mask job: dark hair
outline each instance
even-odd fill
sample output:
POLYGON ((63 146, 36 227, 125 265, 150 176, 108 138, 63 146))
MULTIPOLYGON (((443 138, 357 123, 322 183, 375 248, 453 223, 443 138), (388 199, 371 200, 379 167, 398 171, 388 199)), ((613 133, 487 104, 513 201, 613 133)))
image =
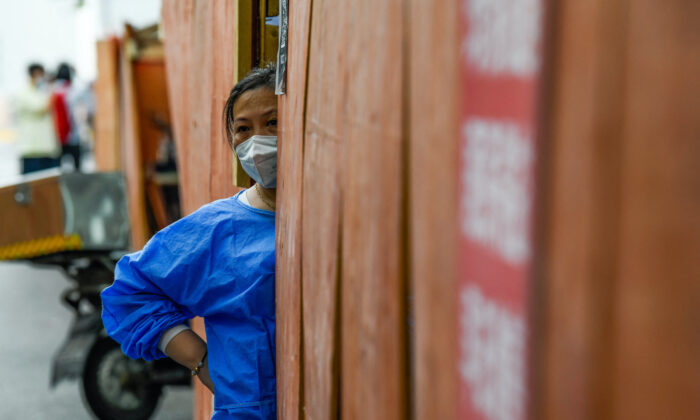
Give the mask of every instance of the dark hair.
POLYGON ((31 63, 28 67, 28 73, 30 77, 33 76, 34 72, 39 71, 44 72, 44 68, 41 64, 37 63, 31 63))
POLYGON ((71 72, 72 74, 71 67, 67 64, 62 62, 59 66, 55 77, 56 77, 57 80, 61 80, 69 82, 71 82, 72 76, 71 72))
POLYGON ((261 68, 255 68, 236 84, 231 91, 223 109, 223 117, 226 136, 230 146, 233 147, 233 122, 235 118, 233 111, 235 103, 244 92, 263 87, 269 88, 274 90, 275 86, 275 64, 270 64, 261 68))

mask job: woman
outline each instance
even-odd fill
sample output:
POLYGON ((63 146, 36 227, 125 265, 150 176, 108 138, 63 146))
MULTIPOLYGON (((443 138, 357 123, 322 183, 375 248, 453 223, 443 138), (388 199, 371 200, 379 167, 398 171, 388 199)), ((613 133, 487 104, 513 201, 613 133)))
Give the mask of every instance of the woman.
POLYGON ((223 111, 227 137, 246 171, 257 184, 231 197, 210 203, 157 233, 141 251, 123 257, 117 265, 114 284, 102 292, 103 310, 102 318, 108 334, 122 345, 122 349, 129 357, 151 360, 168 356, 191 370, 215 395, 213 419, 276 419, 274 286, 275 268, 274 232, 275 216, 277 101, 274 91, 274 68, 255 69, 234 87, 223 111), (207 342, 189 328, 185 322, 195 316, 204 317, 207 342))

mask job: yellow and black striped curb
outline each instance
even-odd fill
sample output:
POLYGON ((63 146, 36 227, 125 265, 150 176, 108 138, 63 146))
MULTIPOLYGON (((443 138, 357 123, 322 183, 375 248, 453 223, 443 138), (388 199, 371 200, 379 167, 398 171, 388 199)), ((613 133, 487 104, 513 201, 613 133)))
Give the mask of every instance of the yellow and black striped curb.
POLYGON ((78 250, 83 248, 82 240, 78 234, 72 234, 70 235, 57 235, 28 241, 20 242, 0 247, 0 260, 7 260, 26 259, 64 251, 78 250))

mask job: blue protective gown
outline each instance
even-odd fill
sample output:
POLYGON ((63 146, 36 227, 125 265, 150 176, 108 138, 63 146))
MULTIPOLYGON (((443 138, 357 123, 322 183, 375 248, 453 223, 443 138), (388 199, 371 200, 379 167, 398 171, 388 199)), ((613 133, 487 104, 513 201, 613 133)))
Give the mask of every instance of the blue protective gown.
POLYGON ((276 419, 274 278, 275 274, 274 212, 253 208, 241 203, 236 196, 208 204, 157 233, 141 251, 124 256, 117 264, 114 284, 102 292, 103 311, 102 316, 107 333, 120 343, 125 354, 132 358, 151 360, 166 357, 156 346, 163 332, 196 316, 204 317, 207 340, 210 375, 215 387, 214 420, 276 419))

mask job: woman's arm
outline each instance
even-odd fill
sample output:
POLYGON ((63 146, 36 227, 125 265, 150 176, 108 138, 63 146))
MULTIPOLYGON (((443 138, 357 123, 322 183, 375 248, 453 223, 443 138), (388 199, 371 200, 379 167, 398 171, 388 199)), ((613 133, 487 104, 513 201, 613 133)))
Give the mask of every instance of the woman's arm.
MULTIPOLYGON (((160 348, 159 343, 165 332, 197 316, 205 316, 213 300, 203 298, 210 294, 207 280, 213 271, 212 248, 216 242, 231 234, 224 229, 229 225, 221 222, 228 221, 225 214, 218 215, 211 207, 204 207, 196 212, 172 224, 152 237, 143 250, 122 257, 115 269, 115 279, 112 285, 102 292, 103 323, 108 334, 120 344, 125 354, 134 359, 153 360, 168 356, 191 369, 198 365, 206 349, 206 343, 191 331, 182 331, 167 344, 165 349, 160 348)), ((204 384, 213 389, 207 362, 200 377, 204 384)))
MULTIPOLYGON (((193 371, 207 352, 207 344, 194 332, 190 329, 186 329, 175 336, 166 346, 165 353, 172 359, 193 371)), ((214 394, 214 386, 209 376, 208 361, 208 356, 204 361, 204 363, 197 376, 204 385, 214 394)))

